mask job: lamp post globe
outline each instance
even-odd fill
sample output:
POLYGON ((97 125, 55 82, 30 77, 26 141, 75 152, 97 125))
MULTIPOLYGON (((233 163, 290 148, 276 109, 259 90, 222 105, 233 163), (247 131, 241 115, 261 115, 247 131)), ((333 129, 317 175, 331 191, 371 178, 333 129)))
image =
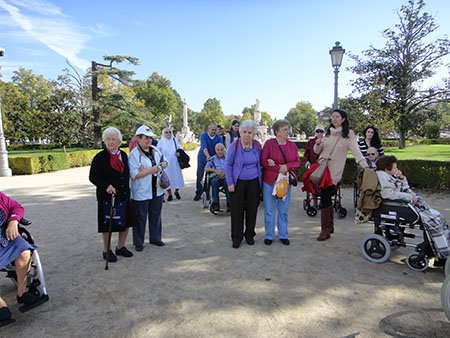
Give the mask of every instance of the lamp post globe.
MULTIPOLYGON (((3 129, 2 115, 1 110, 1 96, 0 99, 0 177, 12 176, 12 172, 10 168, 9 169, 8 156, 3 129)), ((3 57, 4 55, 5 50, 2 48, 0 48, 0 57, 3 57)))
POLYGON ((339 41, 337 41, 333 47, 329 52, 329 53, 331 57, 332 66, 334 70, 334 80, 335 78, 334 87, 334 94, 333 109, 337 109, 338 107, 338 77, 339 69, 342 63, 343 56, 346 50, 341 47, 339 41))

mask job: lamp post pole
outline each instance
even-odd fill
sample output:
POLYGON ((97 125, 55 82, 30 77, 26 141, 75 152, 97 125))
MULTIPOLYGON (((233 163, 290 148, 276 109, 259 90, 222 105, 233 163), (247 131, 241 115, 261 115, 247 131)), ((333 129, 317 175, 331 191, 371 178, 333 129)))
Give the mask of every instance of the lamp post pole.
MULTIPOLYGON (((12 176, 12 172, 10 168, 9 169, 8 156, 3 129, 2 115, 1 108, 1 96, 0 99, 0 177, 12 176)), ((3 57, 4 53, 4 49, 0 48, 0 57, 3 57)))
POLYGON ((334 70, 334 94, 333 109, 337 109, 338 107, 338 77, 339 69, 342 63, 343 55, 346 51, 340 45, 340 41, 336 41, 334 47, 328 52, 331 56, 332 66, 334 70))

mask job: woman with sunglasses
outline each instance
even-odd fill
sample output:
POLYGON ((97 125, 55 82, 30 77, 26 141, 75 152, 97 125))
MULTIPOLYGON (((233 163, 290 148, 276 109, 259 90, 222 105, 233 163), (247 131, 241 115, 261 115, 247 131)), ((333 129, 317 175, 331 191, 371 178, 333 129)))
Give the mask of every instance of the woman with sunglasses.
POLYGON ((177 158, 177 149, 182 148, 178 141, 173 135, 171 128, 167 127, 163 129, 161 138, 157 145, 157 149, 161 152, 166 160, 170 163, 165 170, 168 176, 170 181, 170 185, 167 190, 168 196, 167 201, 172 201, 173 199, 172 190, 174 189, 175 196, 178 200, 182 198, 178 190, 184 188, 185 185, 183 175, 179 164, 177 158))
POLYGON ((303 160, 305 164, 305 168, 308 169, 310 168, 311 164, 315 163, 318 159, 319 155, 315 154, 314 151, 314 146, 318 138, 322 138, 324 134, 324 130, 325 130, 323 126, 319 124, 315 128, 315 136, 307 142, 304 155, 303 160))

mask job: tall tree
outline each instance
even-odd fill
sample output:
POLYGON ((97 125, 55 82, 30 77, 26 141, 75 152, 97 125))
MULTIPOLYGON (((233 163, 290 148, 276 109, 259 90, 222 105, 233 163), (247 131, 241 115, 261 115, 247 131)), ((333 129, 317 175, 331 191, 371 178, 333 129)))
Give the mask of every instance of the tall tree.
POLYGON ((364 59, 358 56, 351 56, 357 64, 350 69, 360 77, 353 81, 354 93, 360 94, 360 101, 364 110, 371 116, 391 120, 399 134, 399 148, 404 148, 406 139, 411 133, 420 134, 427 119, 433 116, 436 111, 430 108, 437 102, 450 100, 450 78, 444 79, 444 84, 425 87, 424 80, 432 77, 443 63, 443 58, 450 53, 450 41, 445 37, 431 40, 433 34, 438 28, 433 17, 425 11, 425 2, 421 0, 409 0, 407 4, 403 5, 398 12, 399 23, 395 25, 395 29, 385 29, 382 36, 387 39, 385 47, 381 49, 372 46, 362 53, 364 59))
POLYGON ((202 111, 200 112, 199 121, 200 126, 206 130, 206 128, 210 122, 214 122, 221 125, 224 125, 225 119, 223 111, 219 100, 215 98, 209 98, 204 104, 202 111))
POLYGON ((303 132, 307 135, 313 135, 315 126, 318 122, 317 113, 314 109, 311 103, 302 101, 297 103, 296 107, 290 109, 288 113, 285 118, 291 124, 292 132, 299 134, 303 132))

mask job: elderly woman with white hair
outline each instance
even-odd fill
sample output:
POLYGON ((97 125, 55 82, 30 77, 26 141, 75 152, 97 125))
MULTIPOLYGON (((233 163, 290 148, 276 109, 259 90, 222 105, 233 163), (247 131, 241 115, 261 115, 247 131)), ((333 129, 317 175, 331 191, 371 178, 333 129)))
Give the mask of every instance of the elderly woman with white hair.
POLYGON ((261 144, 254 139, 257 129, 256 123, 251 120, 244 120, 240 126, 240 138, 230 144, 227 152, 226 161, 226 179, 231 199, 231 230, 232 244, 233 248, 239 248, 244 236, 248 245, 254 245, 254 241, 257 210, 260 199, 260 191, 262 175, 260 162, 261 148, 261 144), (245 221, 245 231, 244 228, 244 219, 245 221))
POLYGON ((117 128, 109 127, 103 131, 102 138, 105 145, 105 149, 97 154, 93 159, 90 170, 89 179, 96 187, 96 194, 98 205, 98 232, 102 233, 103 243, 103 259, 113 262, 117 261, 116 255, 127 257, 132 257, 133 255, 125 246, 128 230, 131 225, 131 212, 129 204, 130 196, 130 189, 129 184, 130 174, 127 154, 119 148, 122 142, 122 134, 117 128), (123 202, 126 209, 125 225, 112 225, 112 232, 118 232, 118 242, 115 250, 115 254, 108 248, 109 228, 109 223, 104 221, 104 214, 108 212, 104 210, 104 201, 110 201, 114 193, 116 202, 123 202))
POLYGON ((179 200, 181 197, 178 190, 184 188, 185 185, 183 176, 177 157, 178 156, 176 151, 182 147, 173 135, 171 128, 167 127, 162 130, 162 135, 157 145, 157 149, 161 152, 169 164, 165 171, 168 176, 170 181, 170 185, 167 189, 168 197, 167 201, 172 201, 173 197, 172 194, 172 190, 174 190, 175 197, 179 200))

